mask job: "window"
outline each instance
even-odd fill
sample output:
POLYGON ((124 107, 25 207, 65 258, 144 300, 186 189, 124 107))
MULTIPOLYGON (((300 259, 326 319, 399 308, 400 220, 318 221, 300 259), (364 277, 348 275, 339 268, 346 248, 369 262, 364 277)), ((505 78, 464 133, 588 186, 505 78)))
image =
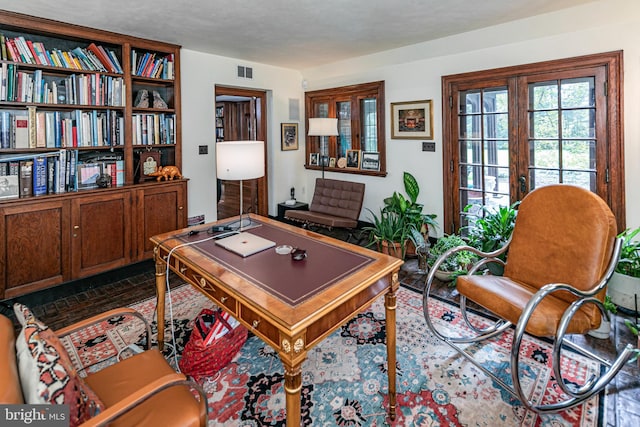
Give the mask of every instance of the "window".
POLYGON ((444 215, 452 221, 445 225, 444 232, 458 231, 494 207, 511 205, 535 188, 556 183, 564 183, 580 186, 598 194, 607 202, 616 216, 619 230, 625 227, 624 166, 621 122, 622 112, 621 90, 622 52, 612 52, 562 60, 443 77, 443 102, 451 107, 444 110, 443 131, 445 146, 444 215))
POLYGON ((309 118, 319 118, 334 117, 338 119, 338 136, 323 137, 317 136, 306 136, 306 161, 305 168, 310 169, 322 169, 323 160, 325 165, 324 169, 339 172, 386 176, 386 165, 384 101, 384 81, 321 90, 306 92, 305 97, 305 104, 307 127, 309 118), (360 166, 356 167, 339 167, 345 163, 337 161, 341 158, 347 158, 347 151, 357 150, 364 152, 379 153, 379 168, 364 169, 360 166), (318 165, 310 164, 311 154, 316 154, 320 160, 318 165))

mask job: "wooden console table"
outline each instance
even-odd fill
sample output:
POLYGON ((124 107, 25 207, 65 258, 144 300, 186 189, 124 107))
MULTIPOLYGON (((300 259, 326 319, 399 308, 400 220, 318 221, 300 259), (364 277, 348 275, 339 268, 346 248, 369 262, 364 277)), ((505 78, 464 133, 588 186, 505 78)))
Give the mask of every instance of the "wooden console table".
MULTIPOLYGON (((311 348, 366 308, 381 295, 385 295, 388 375, 389 387, 389 418, 395 419, 396 396, 396 292, 399 286, 398 271, 403 262, 399 259, 260 216, 248 215, 255 226, 249 232, 276 242, 276 246, 287 245, 307 250, 307 258, 296 262, 288 255, 279 255, 273 248, 245 258, 236 255, 215 244, 214 234, 210 234, 213 223, 154 236, 151 240, 155 246, 158 325, 163 324, 167 266, 178 275, 216 303, 277 351, 284 367, 287 419, 287 426, 300 426, 301 366, 311 348), (197 235, 188 232, 198 230, 197 235)), ((158 327, 158 343, 161 350, 164 344, 164 329, 158 327)))

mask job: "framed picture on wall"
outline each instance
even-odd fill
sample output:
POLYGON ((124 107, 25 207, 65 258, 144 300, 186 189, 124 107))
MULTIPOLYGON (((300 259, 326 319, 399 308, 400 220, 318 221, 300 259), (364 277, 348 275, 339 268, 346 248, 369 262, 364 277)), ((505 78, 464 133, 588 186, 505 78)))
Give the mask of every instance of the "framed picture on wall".
POLYGON ((281 123, 281 151, 297 150, 299 148, 298 141, 298 123, 281 123))
POLYGON ((432 100, 421 100, 418 101, 391 103, 391 139, 433 139, 433 121, 432 100))

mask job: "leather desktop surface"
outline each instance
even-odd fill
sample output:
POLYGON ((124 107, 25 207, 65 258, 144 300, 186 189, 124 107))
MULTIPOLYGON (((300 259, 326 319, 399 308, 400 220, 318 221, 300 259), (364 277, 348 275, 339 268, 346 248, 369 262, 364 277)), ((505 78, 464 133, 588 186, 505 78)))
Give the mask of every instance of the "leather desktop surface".
MULTIPOLYGON (((217 245, 213 239, 194 244, 190 246, 229 270, 246 279, 290 305, 295 306, 374 261, 374 259, 322 241, 310 238, 294 232, 267 224, 261 225, 246 231, 277 243, 276 247, 286 245, 306 250, 307 257, 299 261, 292 260, 289 254, 283 255, 277 254, 274 247, 244 258, 217 245)), ((178 237, 184 243, 203 240, 203 233, 196 235, 178 237)))

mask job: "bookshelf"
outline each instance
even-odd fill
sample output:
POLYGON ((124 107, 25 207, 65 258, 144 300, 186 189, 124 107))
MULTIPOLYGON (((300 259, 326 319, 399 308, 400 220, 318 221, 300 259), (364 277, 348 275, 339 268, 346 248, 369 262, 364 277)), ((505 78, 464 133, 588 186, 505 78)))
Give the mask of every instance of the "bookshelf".
POLYGON ((216 106, 216 118, 215 116, 216 122, 216 142, 221 142, 225 140, 224 123, 224 103, 217 103, 216 106))
POLYGON ((181 168, 180 46, 0 10, 0 227, 3 231, 0 241, 0 299, 9 298, 143 260, 153 255, 147 239, 153 235, 187 226, 186 181, 158 182, 145 174, 151 164, 141 165, 142 159, 151 160, 159 166, 175 165, 181 168))

